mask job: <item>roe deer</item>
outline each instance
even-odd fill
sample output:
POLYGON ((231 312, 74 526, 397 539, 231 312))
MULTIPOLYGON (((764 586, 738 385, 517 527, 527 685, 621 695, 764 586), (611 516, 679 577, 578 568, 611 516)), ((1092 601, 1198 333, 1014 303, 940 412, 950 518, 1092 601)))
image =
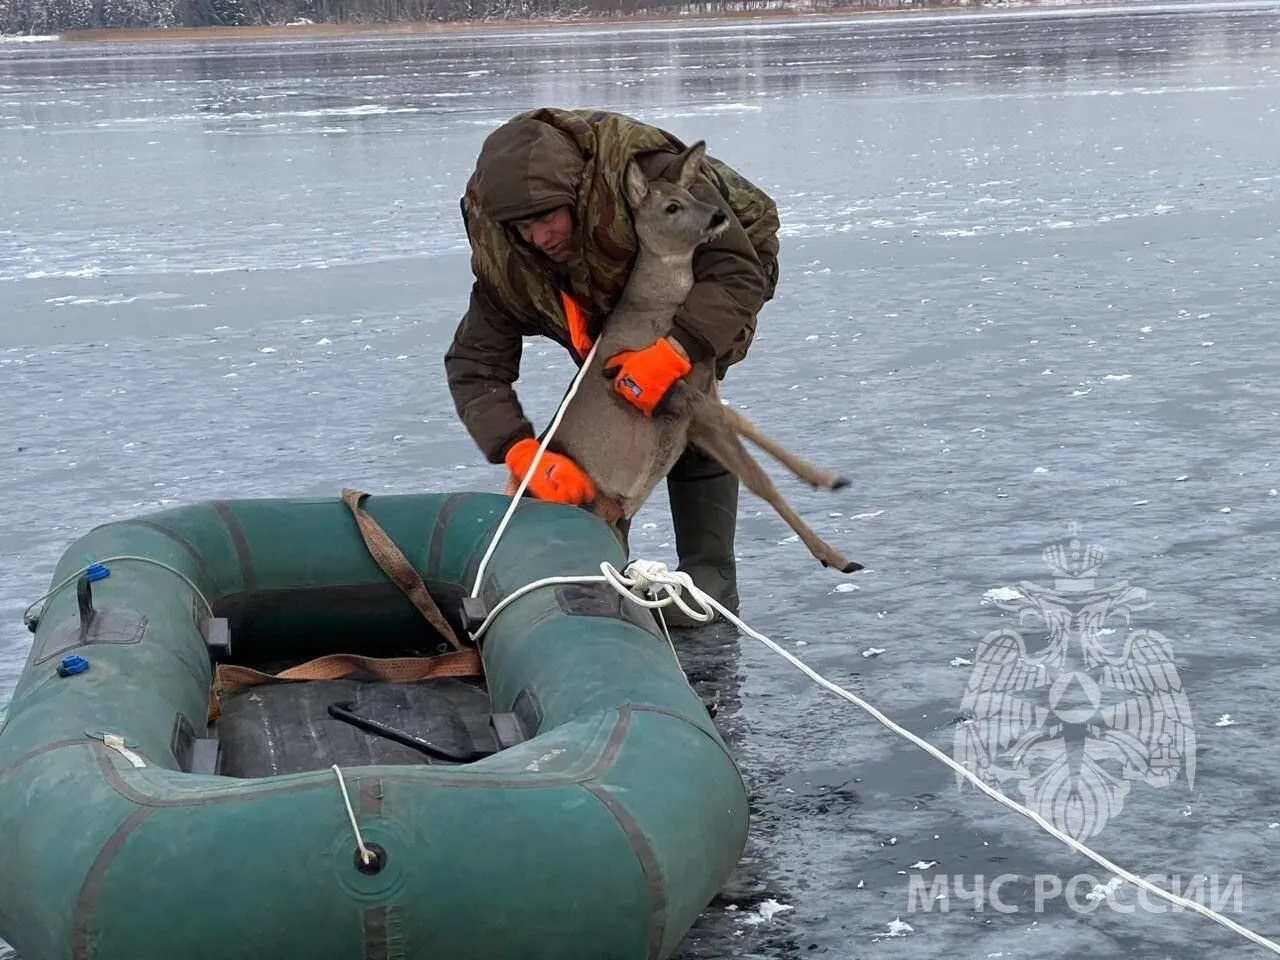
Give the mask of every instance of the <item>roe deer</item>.
POLYGON ((695 363, 649 418, 614 393, 612 381, 602 374, 606 359, 622 351, 642 349, 671 331, 674 316, 694 283, 692 260, 696 248, 720 235, 729 223, 725 214, 714 205, 697 200, 690 192, 706 151, 701 140, 682 153, 677 182, 648 181, 634 160, 628 163, 624 176, 625 193, 631 209, 638 242, 636 262, 617 304, 607 318, 591 363, 548 448, 572 458, 597 485, 597 500, 588 508, 611 522, 634 517, 691 441, 734 473, 749 490, 769 503, 787 522, 822 565, 850 573, 862 568, 825 543, 793 510, 739 439, 749 439, 814 488, 836 490, 849 481, 814 467, 788 452, 720 400, 713 360, 695 363))

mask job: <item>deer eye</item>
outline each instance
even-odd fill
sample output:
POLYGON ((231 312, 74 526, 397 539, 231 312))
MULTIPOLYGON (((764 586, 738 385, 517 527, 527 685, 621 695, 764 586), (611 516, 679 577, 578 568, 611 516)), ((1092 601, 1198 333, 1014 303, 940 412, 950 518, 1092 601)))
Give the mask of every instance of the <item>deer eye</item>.
POLYGON ((669 203, 665 209, 668 214, 674 214, 679 212, 681 208, 679 204, 673 201, 669 203))

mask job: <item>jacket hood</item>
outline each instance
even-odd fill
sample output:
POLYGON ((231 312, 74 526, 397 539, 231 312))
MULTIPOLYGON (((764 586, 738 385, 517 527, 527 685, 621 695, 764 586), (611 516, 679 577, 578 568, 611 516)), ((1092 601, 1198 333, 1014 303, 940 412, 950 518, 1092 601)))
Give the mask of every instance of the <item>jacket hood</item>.
POLYGON ((498 128, 485 139, 476 164, 475 183, 478 202, 487 215, 500 223, 542 214, 562 205, 577 206, 579 186, 586 161, 570 138, 552 126, 539 120, 526 118, 511 121, 498 128))

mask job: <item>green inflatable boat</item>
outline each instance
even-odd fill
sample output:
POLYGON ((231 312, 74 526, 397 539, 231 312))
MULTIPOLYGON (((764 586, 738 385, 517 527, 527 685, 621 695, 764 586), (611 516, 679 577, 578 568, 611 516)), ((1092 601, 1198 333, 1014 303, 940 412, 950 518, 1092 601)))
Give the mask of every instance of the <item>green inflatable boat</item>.
POLYGON ((670 955, 734 869, 746 843, 749 806, 740 773, 650 612, 626 601, 607 584, 543 585, 499 608, 517 589, 548 576, 599 575, 602 560, 621 569, 627 560, 609 527, 583 510, 523 500, 485 567, 478 598, 467 598, 509 499, 479 492, 371 497, 347 491, 342 498, 220 501, 175 508, 97 527, 67 549, 53 577, 50 596, 28 614, 34 644, 0 730, 0 934, 24 960, 220 960, 243 957, 321 960, 652 960, 670 955))

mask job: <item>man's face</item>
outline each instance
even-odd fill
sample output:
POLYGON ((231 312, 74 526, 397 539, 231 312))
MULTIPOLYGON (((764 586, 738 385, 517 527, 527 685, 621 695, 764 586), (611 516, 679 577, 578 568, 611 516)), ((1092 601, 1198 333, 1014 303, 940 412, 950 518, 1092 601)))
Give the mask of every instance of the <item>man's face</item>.
POLYGON ((566 262, 572 254, 574 225, 571 207, 562 206, 546 214, 533 218, 516 221, 514 225, 522 239, 538 249, 555 262, 566 262))

